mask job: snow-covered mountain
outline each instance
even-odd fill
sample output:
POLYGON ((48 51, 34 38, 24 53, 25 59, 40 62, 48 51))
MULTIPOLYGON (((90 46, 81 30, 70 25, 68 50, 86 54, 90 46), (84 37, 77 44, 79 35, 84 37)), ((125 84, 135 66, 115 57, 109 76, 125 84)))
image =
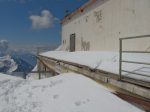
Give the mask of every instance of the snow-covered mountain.
POLYGON ((31 71, 33 71, 31 70, 35 67, 36 63, 36 57, 33 55, 29 53, 25 52, 15 52, 13 51, 9 53, 9 55, 0 56, 0 72, 6 73, 12 75, 16 75, 17 73, 17 76, 22 77, 24 77, 25 74, 23 73, 27 73, 31 71))
POLYGON ((30 52, 25 50, 21 48, 20 49, 20 45, 18 48, 19 48, 18 50, 12 47, 12 45, 10 48, 9 42, 6 40, 0 40, 0 72, 1 72, 12 75, 17 74, 19 74, 16 76, 20 76, 21 74, 21 77, 26 73, 30 72, 35 67, 36 63, 36 58, 33 54, 32 50, 29 49, 31 48, 27 48, 31 51, 30 52))
POLYGON ((14 72, 28 72, 33 71, 31 70, 35 67, 36 63, 36 58, 33 54, 26 52, 12 52, 11 55, 15 62, 17 63, 18 67, 16 71, 14 72))
POLYGON ((0 57, 0 72, 5 72, 10 73, 15 71, 16 69, 17 71, 18 66, 14 60, 15 59, 11 59, 13 58, 9 55, 5 55, 7 56, 0 57))

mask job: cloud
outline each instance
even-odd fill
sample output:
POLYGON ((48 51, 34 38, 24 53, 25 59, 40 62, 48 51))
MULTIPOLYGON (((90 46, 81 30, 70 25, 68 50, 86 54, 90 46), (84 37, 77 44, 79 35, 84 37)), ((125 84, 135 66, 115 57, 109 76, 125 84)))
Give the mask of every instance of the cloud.
POLYGON ((41 15, 32 15, 29 17, 32 22, 32 28, 35 29, 44 29, 52 27, 55 20, 57 20, 50 11, 46 10, 43 10, 41 13, 41 15))
POLYGON ((7 51, 8 47, 8 41, 6 40, 0 40, 0 53, 5 53, 7 51))

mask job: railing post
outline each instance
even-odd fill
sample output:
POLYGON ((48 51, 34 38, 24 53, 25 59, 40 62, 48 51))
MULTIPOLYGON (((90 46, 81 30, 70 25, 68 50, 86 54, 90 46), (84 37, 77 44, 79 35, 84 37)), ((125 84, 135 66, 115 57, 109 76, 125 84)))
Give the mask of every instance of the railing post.
POLYGON ((122 78, 122 39, 120 37, 119 42, 119 80, 123 79, 122 78))
POLYGON ((40 48, 38 46, 37 51, 37 66, 39 75, 39 79, 41 79, 41 72, 40 74, 41 69, 40 62, 38 58, 40 48))

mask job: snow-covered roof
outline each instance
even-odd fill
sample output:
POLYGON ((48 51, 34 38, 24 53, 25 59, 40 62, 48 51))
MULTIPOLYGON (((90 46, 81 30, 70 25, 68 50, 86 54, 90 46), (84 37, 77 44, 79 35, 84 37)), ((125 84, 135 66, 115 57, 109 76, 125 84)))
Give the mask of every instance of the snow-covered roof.
MULTIPOLYGON (((74 63, 87 66, 88 67, 93 69, 97 69, 101 70, 115 74, 119 75, 119 53, 117 52, 105 52, 83 51, 70 52, 60 51, 48 51, 50 52, 46 52, 39 55, 52 58, 59 60, 63 60, 65 61, 74 63)), ((132 71, 139 73, 144 74, 149 76, 150 74, 150 65, 135 64, 131 63, 123 63, 123 69, 129 71, 134 72, 132 71)), ((141 62, 150 63, 150 54, 143 54, 137 53, 135 54, 130 53, 126 54, 123 54, 123 60, 132 61, 141 62)), ((133 74, 123 73, 123 75, 134 78, 146 81, 150 81, 150 77, 141 76, 133 74)))
POLYGON ((70 73, 68 74, 62 74, 58 76, 50 78, 39 80, 24 80, 10 76, 2 74, 0 74, 0 112, 145 112, 124 101, 113 94, 112 95, 111 91, 102 86, 88 78, 78 74, 70 73))

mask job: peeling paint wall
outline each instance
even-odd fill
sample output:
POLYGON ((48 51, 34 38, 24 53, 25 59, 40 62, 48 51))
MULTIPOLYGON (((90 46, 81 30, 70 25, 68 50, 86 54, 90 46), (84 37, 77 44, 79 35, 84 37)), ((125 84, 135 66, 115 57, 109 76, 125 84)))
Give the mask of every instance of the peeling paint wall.
MULTIPOLYGON (((145 35, 150 34, 150 0, 98 0, 97 3, 75 16, 71 18, 62 25, 62 42, 64 50, 68 50, 70 45, 70 35, 75 33, 76 35, 76 50, 82 50, 86 51, 90 50, 92 51, 96 50, 117 51, 119 50, 119 38, 131 36, 145 35), (63 44, 63 41, 65 41, 65 44, 63 44)), ((150 38, 146 38, 148 39, 139 39, 127 41, 126 40, 123 44, 125 49, 136 50, 150 50, 150 38)))
POLYGON ((81 50, 85 51, 89 51, 90 49, 90 41, 87 42, 83 40, 82 36, 81 39, 81 48, 82 46, 81 50))

